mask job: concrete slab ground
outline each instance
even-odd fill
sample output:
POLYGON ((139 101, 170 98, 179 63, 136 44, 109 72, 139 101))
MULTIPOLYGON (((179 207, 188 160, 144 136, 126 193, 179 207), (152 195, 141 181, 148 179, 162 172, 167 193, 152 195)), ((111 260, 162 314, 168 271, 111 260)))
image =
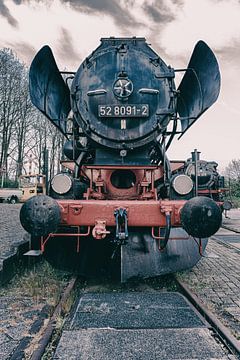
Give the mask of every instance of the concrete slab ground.
POLYGON ((86 330, 64 331, 56 353, 53 359, 70 360, 124 360, 167 360, 176 359, 197 360, 206 359, 222 360, 228 358, 221 349, 220 345, 215 343, 213 338, 209 337, 209 329, 136 329, 132 330, 102 329, 88 329, 86 330))
POLYGON ((109 293, 85 294, 80 299, 76 311, 68 328, 63 333, 55 354, 54 359, 108 360, 137 359, 212 359, 226 359, 227 355, 222 346, 215 341, 206 325, 205 321, 200 318, 192 307, 183 296, 177 293, 135 293, 109 293))
POLYGON ((70 326, 70 330, 84 327, 89 328, 104 328, 109 327, 117 329, 122 328, 134 329, 143 328, 159 328, 191 328, 204 326, 204 324, 181 295, 172 293, 155 294, 137 293, 123 293, 119 294, 109 293, 103 294, 94 294, 84 295, 79 302, 76 312, 70 326))

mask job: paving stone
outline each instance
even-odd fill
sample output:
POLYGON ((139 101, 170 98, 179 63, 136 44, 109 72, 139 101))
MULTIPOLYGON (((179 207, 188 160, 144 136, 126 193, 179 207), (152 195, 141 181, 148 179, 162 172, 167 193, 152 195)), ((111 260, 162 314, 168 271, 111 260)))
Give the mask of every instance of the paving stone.
POLYGON ((230 308, 225 308, 225 312, 226 311, 235 318, 239 321, 240 319, 240 309, 236 307, 228 307, 230 308))
MULTIPOLYGON (((215 312, 219 319, 225 322, 235 336, 240 337, 240 330, 236 324, 239 322, 238 309, 240 312, 240 252, 215 240, 210 239, 207 248, 209 252, 215 252, 220 258, 202 258, 195 268, 189 271, 182 272, 179 276, 205 304, 210 310, 215 312), (231 309, 231 315, 229 318, 230 313, 224 309, 231 309)), ((239 222, 239 232, 240 230, 240 210, 236 220, 239 222)))
POLYGON ((9 340, 9 341, 2 343, 0 349, 0 358, 1 360, 5 360, 9 359, 9 353, 10 355, 17 346, 17 342, 13 340, 9 340))
POLYGON ((8 282, 16 272, 18 268, 20 261, 27 263, 27 257, 22 256, 28 249, 30 237, 22 227, 19 218, 19 214, 22 204, 0 204, 0 284, 8 282))
POLYGON ((0 204, 0 230, 1 228, 0 235, 0 256, 4 256, 4 254, 10 253, 13 251, 12 247, 16 245, 23 240, 27 233, 22 227, 20 223, 19 217, 19 213, 22 205, 20 204, 0 204))

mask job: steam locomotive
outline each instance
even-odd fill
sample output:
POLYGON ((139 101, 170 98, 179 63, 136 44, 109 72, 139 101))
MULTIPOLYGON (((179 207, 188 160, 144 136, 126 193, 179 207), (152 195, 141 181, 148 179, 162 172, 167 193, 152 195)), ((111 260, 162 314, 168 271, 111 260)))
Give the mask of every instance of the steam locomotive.
POLYGON ((166 64, 148 44, 144 38, 110 38, 102 38, 100 46, 83 61, 76 73, 59 71, 50 48, 46 45, 37 53, 30 67, 30 93, 32 102, 64 135, 66 139, 63 151, 67 160, 62 162, 63 171, 50 180, 49 196, 36 196, 27 201, 21 209, 20 218, 22 225, 32 236, 33 250, 42 254, 55 266, 82 274, 89 275, 118 268, 123 282, 134 276, 147 277, 173 272, 191 267, 200 259, 209 238, 220 228, 222 216, 222 179, 217 172, 217 163, 200 160, 196 149, 188 161, 169 161, 166 153, 175 135, 182 136, 203 113, 216 101, 220 90, 220 74, 217 61, 211 49, 202 40, 196 44, 187 69, 175 70, 166 64), (176 71, 185 71, 178 90, 175 86, 174 79, 176 71))

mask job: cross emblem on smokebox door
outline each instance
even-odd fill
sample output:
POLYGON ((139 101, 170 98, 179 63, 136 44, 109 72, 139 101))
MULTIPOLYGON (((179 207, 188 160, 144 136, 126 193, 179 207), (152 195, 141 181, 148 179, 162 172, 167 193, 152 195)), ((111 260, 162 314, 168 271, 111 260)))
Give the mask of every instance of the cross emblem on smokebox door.
POLYGON ((128 97, 132 94, 133 90, 133 85, 132 81, 127 78, 118 78, 115 82, 113 86, 113 91, 115 96, 121 98, 126 98, 128 97))

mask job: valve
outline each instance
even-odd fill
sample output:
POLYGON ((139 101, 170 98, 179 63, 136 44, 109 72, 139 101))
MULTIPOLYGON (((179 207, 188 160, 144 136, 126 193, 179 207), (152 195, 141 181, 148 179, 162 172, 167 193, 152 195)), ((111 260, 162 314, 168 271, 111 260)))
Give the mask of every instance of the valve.
POLYGON ((110 231, 107 231, 106 228, 106 221, 104 220, 96 220, 95 225, 92 231, 92 234, 95 239, 100 240, 105 238, 107 234, 110 234, 110 231))

